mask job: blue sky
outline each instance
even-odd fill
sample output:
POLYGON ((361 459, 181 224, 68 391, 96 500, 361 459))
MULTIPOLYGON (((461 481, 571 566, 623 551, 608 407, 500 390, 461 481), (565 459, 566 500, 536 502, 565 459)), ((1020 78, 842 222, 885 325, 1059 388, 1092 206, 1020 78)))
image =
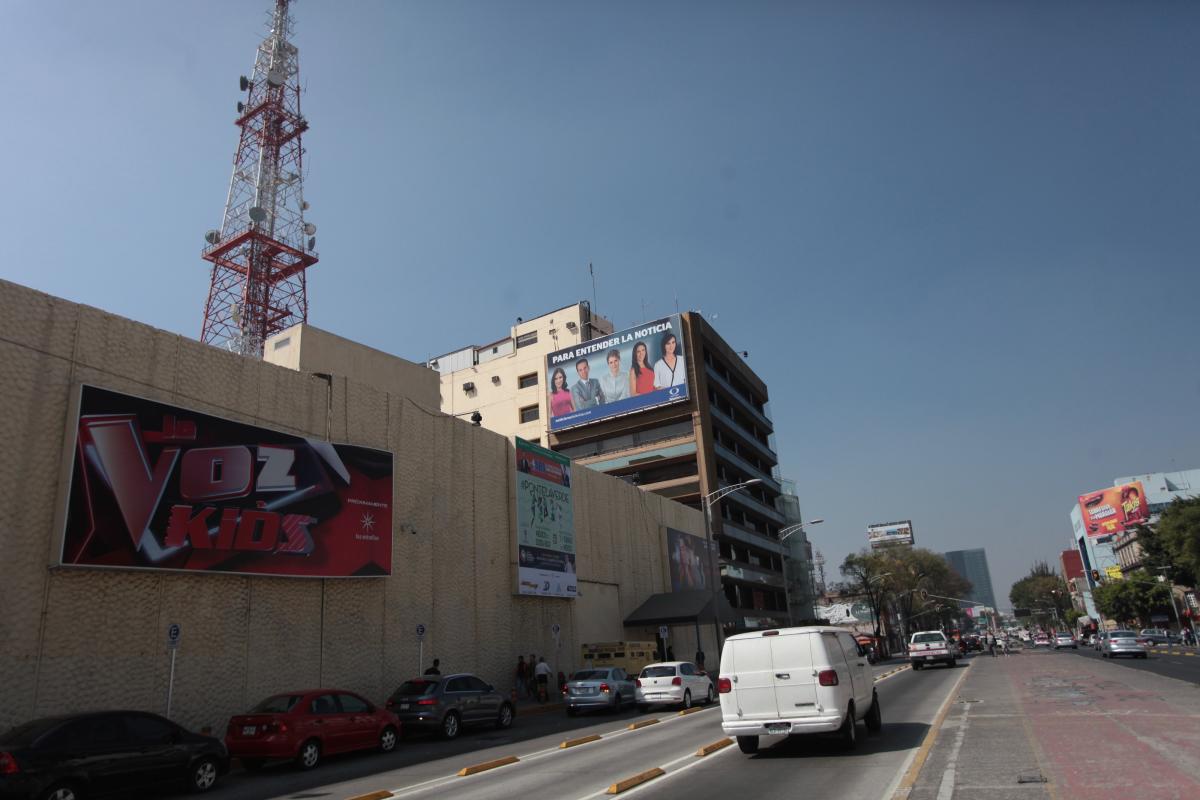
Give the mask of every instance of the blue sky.
MULTIPOLYGON (((587 263, 597 268, 597 309, 621 326, 680 309, 701 309, 769 384, 782 469, 797 482, 806 513, 829 520, 811 535, 831 565, 864 544, 867 523, 912 518, 919 544, 939 550, 986 546, 999 601, 1035 558, 1053 559, 1069 542, 1068 510, 1076 495, 1133 473, 1200 466, 1200 351, 1197 333, 1200 158, 1200 5, 1184 3, 332 2, 304 0, 295 9, 309 132, 306 188, 323 258, 309 274, 311 323, 414 360, 501 335, 514 320, 592 296, 587 263)), ((199 256, 204 230, 219 225, 236 138, 237 76, 249 72, 269 2, 10 2, 0 12, 0 176, 1 277, 196 337, 209 276, 199 256)))

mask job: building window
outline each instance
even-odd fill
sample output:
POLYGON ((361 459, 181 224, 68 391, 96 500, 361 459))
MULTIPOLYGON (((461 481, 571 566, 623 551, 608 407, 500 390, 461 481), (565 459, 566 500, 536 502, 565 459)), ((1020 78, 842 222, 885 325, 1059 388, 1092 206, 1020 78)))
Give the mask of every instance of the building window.
POLYGON ((538 385, 538 377, 537 373, 530 373, 530 374, 519 376, 518 381, 518 385, 520 389, 533 387, 538 385))
POLYGON ((538 339, 537 331, 532 331, 518 336, 516 340, 516 347, 520 348, 535 344, 537 343, 538 339))
POLYGON ((539 419, 539 408, 536 404, 519 409, 520 423, 525 423, 535 421, 539 419))

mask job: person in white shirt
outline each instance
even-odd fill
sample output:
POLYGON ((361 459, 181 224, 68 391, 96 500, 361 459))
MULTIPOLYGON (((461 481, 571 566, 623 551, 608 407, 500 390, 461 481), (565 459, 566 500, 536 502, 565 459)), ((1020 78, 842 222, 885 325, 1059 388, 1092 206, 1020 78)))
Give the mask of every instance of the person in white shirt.
POLYGON ((678 341, 674 333, 667 333, 662 342, 662 356, 656 363, 654 367, 654 384, 656 389, 663 389, 678 385, 685 386, 688 378, 683 356, 677 353, 678 347, 678 341))
POLYGON ((553 673, 549 665, 545 662, 544 658, 539 658, 538 662, 534 670, 534 673, 537 684, 539 702, 545 702, 548 698, 548 685, 550 677, 553 673))
POLYGON ((614 348, 607 356, 608 373, 601 375, 599 379, 604 403, 610 403, 629 397, 629 383, 627 373, 620 370, 620 353, 614 348))

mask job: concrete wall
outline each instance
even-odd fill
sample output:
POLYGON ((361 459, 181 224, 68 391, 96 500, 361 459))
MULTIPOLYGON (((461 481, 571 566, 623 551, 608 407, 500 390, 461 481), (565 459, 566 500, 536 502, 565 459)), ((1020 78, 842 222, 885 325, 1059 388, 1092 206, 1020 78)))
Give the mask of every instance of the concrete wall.
MULTIPOLYGON (((403 396, 335 375, 331 386, 304 373, 246 358, 0 280, 0 454, 0 729, 36 716, 95 708, 164 710, 169 665, 164 639, 167 622, 182 623, 173 715, 186 725, 222 731, 227 718, 274 691, 322 686, 352 689, 378 701, 419 667, 414 627, 426 623, 425 658, 440 657, 443 670, 470 670, 501 687, 510 686, 517 653, 549 655, 555 669, 577 666, 581 631, 619 634, 622 620, 653 592, 669 591, 663 525, 703 535, 700 513, 588 469, 576 468, 574 483, 580 600, 513 597, 515 558, 512 446, 504 437, 424 408, 403 396), (392 577, 325 580, 94 570, 56 567, 59 518, 71 465, 69 450, 75 423, 68 406, 82 382, 244 422, 298 434, 331 439, 395 452, 392 577), (555 653, 550 624, 562 625, 561 648, 555 653)), ((683 627, 674 643, 677 655, 691 655, 694 639, 683 627)))

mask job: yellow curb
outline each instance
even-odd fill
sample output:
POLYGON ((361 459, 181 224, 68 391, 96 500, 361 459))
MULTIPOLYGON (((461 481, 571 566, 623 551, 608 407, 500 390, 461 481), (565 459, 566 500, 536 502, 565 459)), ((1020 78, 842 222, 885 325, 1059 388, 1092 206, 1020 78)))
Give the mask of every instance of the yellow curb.
POLYGON ((640 728, 659 723, 660 719, 655 718, 640 720, 632 723, 627 726, 627 730, 636 730, 640 728))
POLYGON ((564 749, 600 740, 602 736, 594 734, 587 736, 563 741, 559 746, 559 749, 564 749))
POLYGON ((732 744, 734 740, 731 738, 726 738, 700 748, 695 755, 698 757, 706 756, 714 752, 716 752, 732 744))
POLYGON ((394 796, 390 791, 378 791, 367 794, 357 795, 346 800, 385 800, 385 798, 390 798, 394 796))
POLYGON ((462 768, 456 773, 460 777, 464 777, 472 775, 492 769, 519 762, 519 758, 515 756, 508 756, 502 758, 462 768))
POLYGON ((610 785, 606 793, 612 795, 618 794, 639 785, 666 774, 661 768, 656 767, 626 779, 610 785))
POLYGON ((704 710, 699 706, 694 706, 687 709, 682 710, 678 712, 678 716, 682 716, 704 710))
POLYGON ((908 797, 938 737, 940 730, 958 692, 969 671, 965 668, 948 695, 915 756, 911 765, 898 786, 892 796, 892 800, 902 800, 908 797))

